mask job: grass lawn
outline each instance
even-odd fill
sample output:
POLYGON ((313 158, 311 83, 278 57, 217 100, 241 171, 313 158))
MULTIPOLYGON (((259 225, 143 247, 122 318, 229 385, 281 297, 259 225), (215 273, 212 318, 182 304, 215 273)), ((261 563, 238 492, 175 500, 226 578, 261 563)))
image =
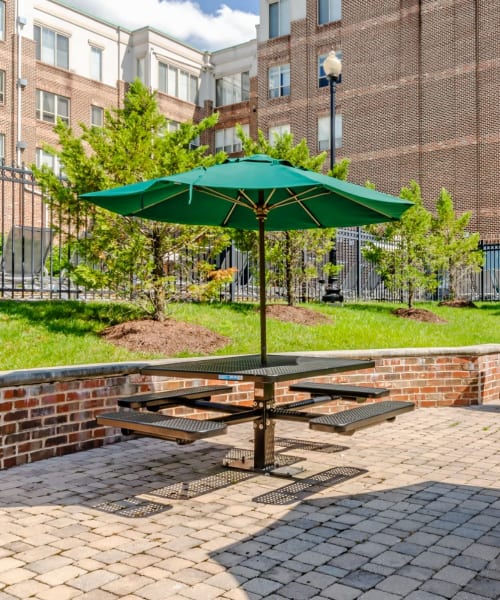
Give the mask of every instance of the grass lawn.
MULTIPOLYGON (((451 308, 431 303, 419 304, 418 308, 428 308, 447 321, 444 323, 426 323, 397 317, 390 312, 401 305, 385 303, 352 303, 342 305, 310 304, 306 306, 331 317, 331 323, 312 326, 299 325, 268 319, 268 352, 377 348, 459 346, 487 343, 500 343, 500 302, 477 303, 477 308, 451 308)), ((46 301, 28 302, 0 300, 0 370, 20 369, 51 366, 123 361, 148 358, 160 358, 160 356, 134 353, 110 344, 99 338, 99 332, 109 325, 143 317, 139 309, 125 304, 66 301, 46 301)), ((259 318, 256 306, 249 304, 176 304, 169 307, 172 318, 198 324, 228 337, 232 341, 217 354, 259 353, 259 318)))

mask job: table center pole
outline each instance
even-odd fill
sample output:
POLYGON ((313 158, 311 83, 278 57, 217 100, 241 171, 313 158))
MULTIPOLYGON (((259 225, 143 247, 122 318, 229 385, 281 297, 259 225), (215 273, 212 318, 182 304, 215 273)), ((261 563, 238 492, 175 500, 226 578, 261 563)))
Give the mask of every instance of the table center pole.
POLYGON ((254 421, 254 469, 259 470, 268 470, 275 467, 274 442, 274 436, 275 424, 269 415, 269 409, 274 407, 275 383, 256 383, 254 393, 254 407, 259 409, 263 412, 260 417, 254 421))
POLYGON ((259 230, 258 234, 259 238, 259 289, 260 311, 260 334, 261 346, 260 350, 261 356, 261 362, 262 366, 267 365, 267 342, 266 319, 266 288, 265 235, 265 214, 259 214, 257 218, 259 222, 259 230))

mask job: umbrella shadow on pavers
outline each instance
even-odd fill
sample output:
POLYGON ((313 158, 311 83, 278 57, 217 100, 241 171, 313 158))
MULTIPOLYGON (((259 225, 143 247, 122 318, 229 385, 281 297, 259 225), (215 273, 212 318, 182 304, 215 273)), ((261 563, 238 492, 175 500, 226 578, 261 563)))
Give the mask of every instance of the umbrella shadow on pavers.
POLYGON ((61 457, 51 458, 29 465, 24 465, 0 472, 0 510, 18 502, 23 506, 36 506, 43 504, 79 505, 129 518, 139 518, 166 511, 170 508, 169 500, 189 499, 221 489, 243 480, 253 474, 233 472, 222 467, 223 459, 233 448, 220 443, 200 443, 182 447, 160 440, 137 437, 119 443, 61 457))
MULTIPOLYGON (((79 505, 129 518, 141 518, 169 510, 172 501, 192 500, 215 492, 224 492, 225 488, 258 477, 257 473, 226 468, 227 461, 253 453, 248 428, 239 427, 236 444, 227 445, 212 438, 210 442, 199 441, 194 444, 182 445, 140 436, 134 436, 119 443, 61 457, 52 458, 0 472, 0 509, 14 505, 19 502, 24 506, 36 506, 43 504, 79 505)), ((329 454, 347 449, 345 445, 282 437, 276 439, 276 455, 291 464, 302 460, 299 450, 313 450, 329 454)))
MULTIPOLYGON (((239 589, 249 598, 284 599, 332 598, 404 598, 408 600, 448 598, 500 599, 500 489, 426 481, 407 486, 351 495, 329 495, 301 500, 306 491, 298 488, 295 499, 289 485, 285 496, 275 487, 281 484, 273 477, 268 483, 273 490, 255 497, 253 510, 279 516, 268 526, 253 534, 213 552, 210 557, 225 567, 239 589)), ((206 583, 217 586, 220 575, 206 583)))
POLYGON ((330 598, 374 598, 416 600, 423 598, 489 599, 500 598, 500 427, 496 413, 462 408, 420 409, 409 418, 401 417, 396 423, 379 425, 352 436, 335 453, 324 450, 340 437, 316 431, 313 438, 297 424, 280 424, 278 440, 285 452, 303 458, 303 470, 292 479, 221 469, 222 458, 236 446, 251 447, 247 426, 237 424, 225 438, 181 446, 155 439, 140 438, 0 471, 0 596, 47 598, 53 592, 65 597, 135 597, 146 600, 177 598, 287 599, 330 598), (221 473, 235 474, 236 480, 213 481, 221 473), (138 506, 133 500, 152 503, 138 506))
POLYGON ((467 407, 467 410, 485 412, 500 413, 500 405, 477 405, 479 406, 475 406, 467 407))

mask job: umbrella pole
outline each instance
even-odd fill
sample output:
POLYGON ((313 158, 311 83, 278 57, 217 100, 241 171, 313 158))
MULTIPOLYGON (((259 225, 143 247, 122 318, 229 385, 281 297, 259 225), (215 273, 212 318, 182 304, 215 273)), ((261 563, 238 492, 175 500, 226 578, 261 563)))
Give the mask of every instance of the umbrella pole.
POLYGON ((263 366, 267 364, 267 343, 266 320, 266 284, 265 261, 265 215, 258 215, 259 227, 259 281, 260 313, 260 329, 261 351, 261 363, 263 366))

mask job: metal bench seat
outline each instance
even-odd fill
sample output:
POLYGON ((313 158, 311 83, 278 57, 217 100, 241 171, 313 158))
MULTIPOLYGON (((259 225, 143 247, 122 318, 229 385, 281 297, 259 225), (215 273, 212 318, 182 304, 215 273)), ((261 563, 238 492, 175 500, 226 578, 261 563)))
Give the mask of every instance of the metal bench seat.
POLYGON ((124 411, 123 412, 105 413, 97 417, 97 424, 121 428, 123 435, 135 433, 173 441, 183 444, 209 437, 220 435, 227 432, 227 425, 221 422, 208 420, 201 420, 179 417, 169 417, 159 414, 154 414, 146 412, 124 411))
POLYGON ((384 402, 374 403, 340 412, 316 417, 309 421, 309 425, 310 429, 349 435, 360 429, 368 427, 384 421, 391 421, 401 414, 414 410, 414 404, 410 402, 396 401, 382 401, 384 402))
POLYGON ((357 400, 363 400, 367 398, 377 398, 389 395, 390 390, 385 388, 362 386, 353 386, 341 384, 329 384, 305 381, 297 384, 293 384, 288 387, 292 391, 310 392, 311 396, 329 395, 333 398, 336 397, 357 400))
POLYGON ((232 391, 232 387, 224 385, 212 386, 203 386, 183 388, 143 394, 118 399, 118 406, 126 408, 137 409, 145 408, 151 411, 156 411, 175 405, 177 400, 181 401, 192 400, 210 400, 211 396, 221 394, 227 394, 232 391))

